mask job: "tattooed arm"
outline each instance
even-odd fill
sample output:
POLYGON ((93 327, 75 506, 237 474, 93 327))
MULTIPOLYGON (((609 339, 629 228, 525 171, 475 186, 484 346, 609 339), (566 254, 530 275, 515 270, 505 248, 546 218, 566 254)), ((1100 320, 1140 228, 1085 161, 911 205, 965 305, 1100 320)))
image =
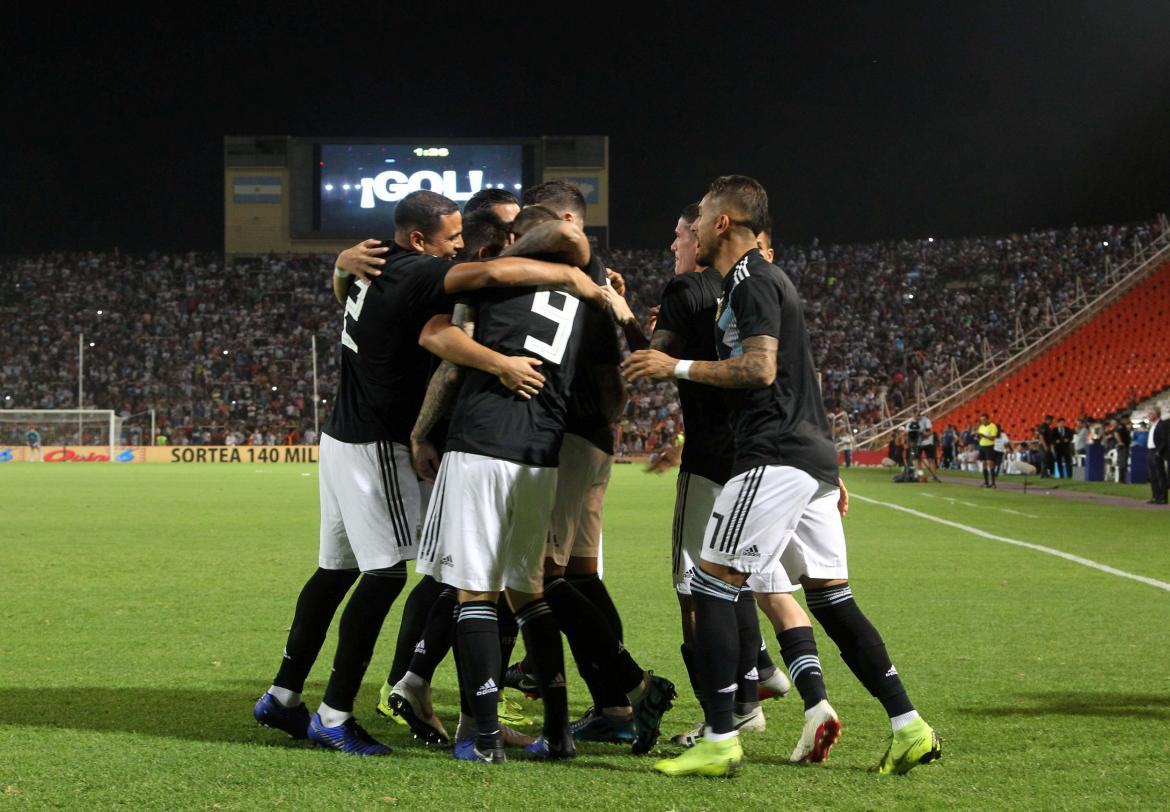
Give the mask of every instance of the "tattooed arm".
POLYGON ((442 417, 449 414, 455 402, 463 375, 462 368, 444 359, 431 378, 418 416, 410 436, 411 459, 417 474, 428 481, 434 481, 439 466, 439 456, 434 446, 428 438, 431 432, 442 417))
MULTIPOLYGON (((752 336, 742 340, 743 354, 737 357, 718 361, 692 361, 687 378, 696 382, 727 389, 755 389, 770 386, 775 380, 778 339, 770 336, 752 336)), ((655 348, 632 353, 622 364, 623 372, 628 380, 647 378, 654 380, 669 380, 675 378, 677 359, 655 348)))

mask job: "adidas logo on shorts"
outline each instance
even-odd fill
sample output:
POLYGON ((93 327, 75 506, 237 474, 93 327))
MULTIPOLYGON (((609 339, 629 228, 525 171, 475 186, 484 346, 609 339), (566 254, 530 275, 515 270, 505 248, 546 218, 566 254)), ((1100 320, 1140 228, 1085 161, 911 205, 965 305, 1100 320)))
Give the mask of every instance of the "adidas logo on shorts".
POLYGON ((483 696, 487 694, 499 692, 497 686, 492 678, 489 678, 477 691, 476 696, 483 696))
POLYGON ((453 558, 449 555, 445 555, 440 562, 441 566, 453 566, 453 558))
POLYGON ((760 554, 757 545, 753 545, 742 551, 741 556, 745 558, 755 557, 759 557, 760 554))

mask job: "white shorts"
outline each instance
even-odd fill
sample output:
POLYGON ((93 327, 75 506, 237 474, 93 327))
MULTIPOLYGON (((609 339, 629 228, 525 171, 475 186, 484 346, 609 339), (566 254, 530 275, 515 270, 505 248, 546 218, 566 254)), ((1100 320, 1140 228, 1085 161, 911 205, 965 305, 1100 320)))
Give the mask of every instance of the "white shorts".
POLYGON ((730 479, 717 498, 706 531, 701 558, 759 578, 749 579, 749 586, 759 592, 788 591, 777 587, 798 582, 801 575, 816 579, 848 578, 845 540, 837 503, 840 488, 816 480, 802 470, 788 466, 760 466, 730 479))
POLYGON ((558 469, 525 465, 464 452, 448 452, 443 455, 430 505, 424 522, 417 571, 447 585, 473 592, 496 592, 505 587, 533 594, 543 592, 545 544, 556 491, 558 469))
POLYGON ((556 494, 545 555, 560 566, 565 566, 571 556, 599 558, 604 497, 610 479, 613 458, 580 436, 565 433, 559 459, 556 494))
POLYGON ((412 469, 408 449, 401 444, 386 442, 348 444, 323 433, 321 438, 319 462, 319 486, 321 515, 319 567, 333 570, 358 568, 365 571, 390 567, 416 556, 416 528, 420 513, 420 496, 416 477, 412 469))

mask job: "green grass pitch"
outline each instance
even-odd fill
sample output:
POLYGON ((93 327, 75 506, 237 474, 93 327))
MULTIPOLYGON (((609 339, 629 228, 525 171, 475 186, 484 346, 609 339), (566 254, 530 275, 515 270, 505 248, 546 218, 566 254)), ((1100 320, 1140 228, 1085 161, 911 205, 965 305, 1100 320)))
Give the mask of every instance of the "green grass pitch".
MULTIPOLYGON (((881 778, 866 771, 883 752, 889 728, 879 705, 853 680, 824 634, 818 635, 830 696, 844 723, 844 736, 824 766, 797 769, 784 763, 800 730, 801 708, 796 696, 766 703, 767 733, 744 737, 748 763, 734 780, 667 779, 650 770, 652 761, 606 745, 585 745, 577 761, 561 765, 456 763, 445 751, 427 751, 371 712, 388 665, 402 600, 393 610, 358 702, 359 718, 396 749, 389 759, 362 759, 310 748, 252 723, 251 706, 275 673, 299 586, 316 565, 317 474, 314 466, 5 465, 0 472, 0 808, 90 808, 555 809, 1051 809, 1166 808, 1170 783, 1170 591, 856 499, 846 521, 855 594, 884 636, 913 700, 943 738, 944 759, 902 777, 881 778)), ((852 470, 845 476, 855 495, 902 505, 1001 536, 1057 549, 1163 582, 1170 581, 1170 515, 957 485, 893 485, 887 472, 852 470)), ((664 740, 699 719, 678 654, 678 614, 668 571, 673 479, 618 465, 606 509, 605 576, 625 619, 628 646, 640 662, 677 681, 681 697, 664 721, 664 740)), ((453 722, 458 706, 449 662, 436 678, 436 701, 442 717, 453 722)), ((334 643, 331 637, 305 691, 311 707, 319 702, 334 643)), ((574 714, 584 710, 588 696, 576 679, 569 688, 574 714)))

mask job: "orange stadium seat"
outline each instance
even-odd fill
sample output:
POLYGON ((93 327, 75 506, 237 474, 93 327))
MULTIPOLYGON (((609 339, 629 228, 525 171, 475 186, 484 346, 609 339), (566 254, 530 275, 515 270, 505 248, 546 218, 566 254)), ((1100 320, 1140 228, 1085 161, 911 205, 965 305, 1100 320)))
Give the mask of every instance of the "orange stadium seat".
POLYGON ((1170 386, 1170 264, 1166 265, 1072 334, 1046 350, 1043 354, 964 404, 935 419, 939 425, 955 424, 961 427, 974 422, 979 412, 989 412, 1010 436, 1029 436, 1045 414, 1061 415, 1071 422, 1083 413, 1098 418, 1125 408, 1133 400, 1140 401, 1170 386))

